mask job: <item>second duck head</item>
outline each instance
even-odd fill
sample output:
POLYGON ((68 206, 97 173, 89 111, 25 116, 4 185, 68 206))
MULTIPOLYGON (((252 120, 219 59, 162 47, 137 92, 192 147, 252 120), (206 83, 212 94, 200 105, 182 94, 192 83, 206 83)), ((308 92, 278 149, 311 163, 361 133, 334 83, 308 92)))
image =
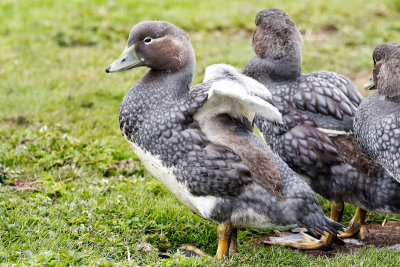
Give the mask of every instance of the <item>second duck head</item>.
POLYGON ((287 78, 293 76, 297 77, 301 71, 301 67, 302 59, 301 55, 302 39, 301 35, 294 23, 285 12, 279 9, 268 9, 259 12, 254 20, 257 27, 254 33, 252 45, 256 55, 274 66, 270 66, 275 68, 278 74, 285 76, 287 78))

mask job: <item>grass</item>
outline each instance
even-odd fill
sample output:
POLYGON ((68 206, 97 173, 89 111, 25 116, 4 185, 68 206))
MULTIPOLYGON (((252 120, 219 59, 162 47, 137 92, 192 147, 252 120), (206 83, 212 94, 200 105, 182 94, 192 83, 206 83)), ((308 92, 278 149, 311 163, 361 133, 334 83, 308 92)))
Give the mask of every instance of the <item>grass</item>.
MULTIPOLYGON (((221 265, 225 266, 260 265, 324 265, 329 266, 398 265, 398 253, 385 249, 365 249, 358 253, 337 257, 333 259, 308 257, 295 250, 280 248, 252 247, 250 241, 258 236, 257 232, 248 230, 239 232, 240 253, 223 262, 213 258, 187 259, 174 251, 182 243, 193 244, 211 254, 215 254, 217 242, 216 225, 194 215, 172 197, 170 193, 144 170, 121 136, 118 123, 119 104, 130 86, 147 70, 141 69, 107 76, 104 70, 123 50, 130 27, 141 20, 168 20, 188 31, 195 49, 198 62, 194 84, 200 82, 206 66, 214 63, 223 62, 242 68, 252 56, 251 41, 255 15, 260 10, 271 7, 285 9, 300 28, 304 36, 303 65, 304 72, 325 69, 339 72, 353 78, 359 84, 368 79, 372 64, 371 55, 374 47, 382 43, 400 39, 400 4, 396 1, 337 1, 333 3, 321 0, 296 2, 290 1, 235 1, 207 0, 198 2, 178 0, 160 1, 151 0, 131 1, 36 0, 32 1, 3 0, 0 4, 2 23, 0 30, 0 183, 0 262, 7 264, 52 265, 179 265, 188 266, 221 265), (141 251, 137 245, 143 242, 149 242, 153 248, 147 253, 141 251), (167 251, 173 254, 171 259, 158 258, 159 251, 167 251)), ((349 221, 355 208, 347 205, 344 222, 349 221)), ((384 215, 373 214, 369 221, 383 221, 384 215)), ((328 202, 322 199, 323 208, 328 212, 328 202)), ((400 216, 389 216, 388 219, 399 220, 400 216)))

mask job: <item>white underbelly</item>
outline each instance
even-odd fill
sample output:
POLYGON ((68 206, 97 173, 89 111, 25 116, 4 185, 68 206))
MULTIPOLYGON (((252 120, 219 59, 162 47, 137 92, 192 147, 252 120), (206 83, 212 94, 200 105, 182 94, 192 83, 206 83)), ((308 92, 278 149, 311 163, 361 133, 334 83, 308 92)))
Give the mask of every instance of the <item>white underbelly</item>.
POLYGON ((210 219, 211 212, 216 203, 217 199, 215 196, 195 196, 190 193, 187 187, 184 182, 178 182, 176 174, 174 167, 166 167, 162 162, 158 155, 154 155, 149 152, 144 150, 134 143, 128 140, 134 152, 140 159, 142 163, 150 173, 168 189, 175 197, 192 211, 196 213, 206 219, 210 219))

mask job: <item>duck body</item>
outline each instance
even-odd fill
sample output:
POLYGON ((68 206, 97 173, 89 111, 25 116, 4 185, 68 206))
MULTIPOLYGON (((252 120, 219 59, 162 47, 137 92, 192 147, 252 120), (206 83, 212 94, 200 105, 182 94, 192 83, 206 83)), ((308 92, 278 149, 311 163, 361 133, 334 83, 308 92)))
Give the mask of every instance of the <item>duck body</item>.
POLYGON ((201 117, 201 110, 207 100, 213 80, 191 88, 186 87, 185 91, 175 95, 176 83, 168 80, 171 76, 164 80, 151 70, 128 92, 121 105, 120 114, 120 126, 126 138, 146 168, 181 202, 194 212, 204 218, 223 224, 231 223, 235 226, 256 228, 265 230, 297 225, 318 229, 329 222, 318 215, 322 212, 314 195, 307 185, 278 157, 261 143, 252 131, 251 123, 245 119, 234 118, 225 113, 205 119, 201 117), (272 172, 274 176, 264 182, 265 174, 272 172), (303 219, 305 209, 308 217, 303 219), (283 179, 277 182, 271 179, 283 179))

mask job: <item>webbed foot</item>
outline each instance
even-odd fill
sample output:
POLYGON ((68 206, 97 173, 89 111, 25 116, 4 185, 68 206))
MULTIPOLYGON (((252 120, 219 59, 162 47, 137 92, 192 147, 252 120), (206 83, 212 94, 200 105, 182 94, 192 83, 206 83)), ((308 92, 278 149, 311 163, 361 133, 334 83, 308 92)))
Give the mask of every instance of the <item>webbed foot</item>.
POLYGON ((182 244, 178 249, 184 256, 188 257, 205 256, 210 256, 202 250, 194 246, 186 244, 182 244))
POLYGON ((364 210, 358 207, 356 212, 345 231, 341 233, 341 234, 337 236, 342 239, 351 237, 360 232, 360 236, 361 240, 365 240, 365 235, 366 229, 364 225, 365 224, 366 214, 366 210, 364 210))
POLYGON ((290 247, 298 249, 310 250, 323 249, 329 248, 333 242, 335 236, 329 233, 325 233, 326 235, 321 237, 321 239, 317 239, 303 232, 300 232, 297 234, 287 236, 277 237, 270 237, 268 241, 263 242, 270 245, 278 245, 290 247))

